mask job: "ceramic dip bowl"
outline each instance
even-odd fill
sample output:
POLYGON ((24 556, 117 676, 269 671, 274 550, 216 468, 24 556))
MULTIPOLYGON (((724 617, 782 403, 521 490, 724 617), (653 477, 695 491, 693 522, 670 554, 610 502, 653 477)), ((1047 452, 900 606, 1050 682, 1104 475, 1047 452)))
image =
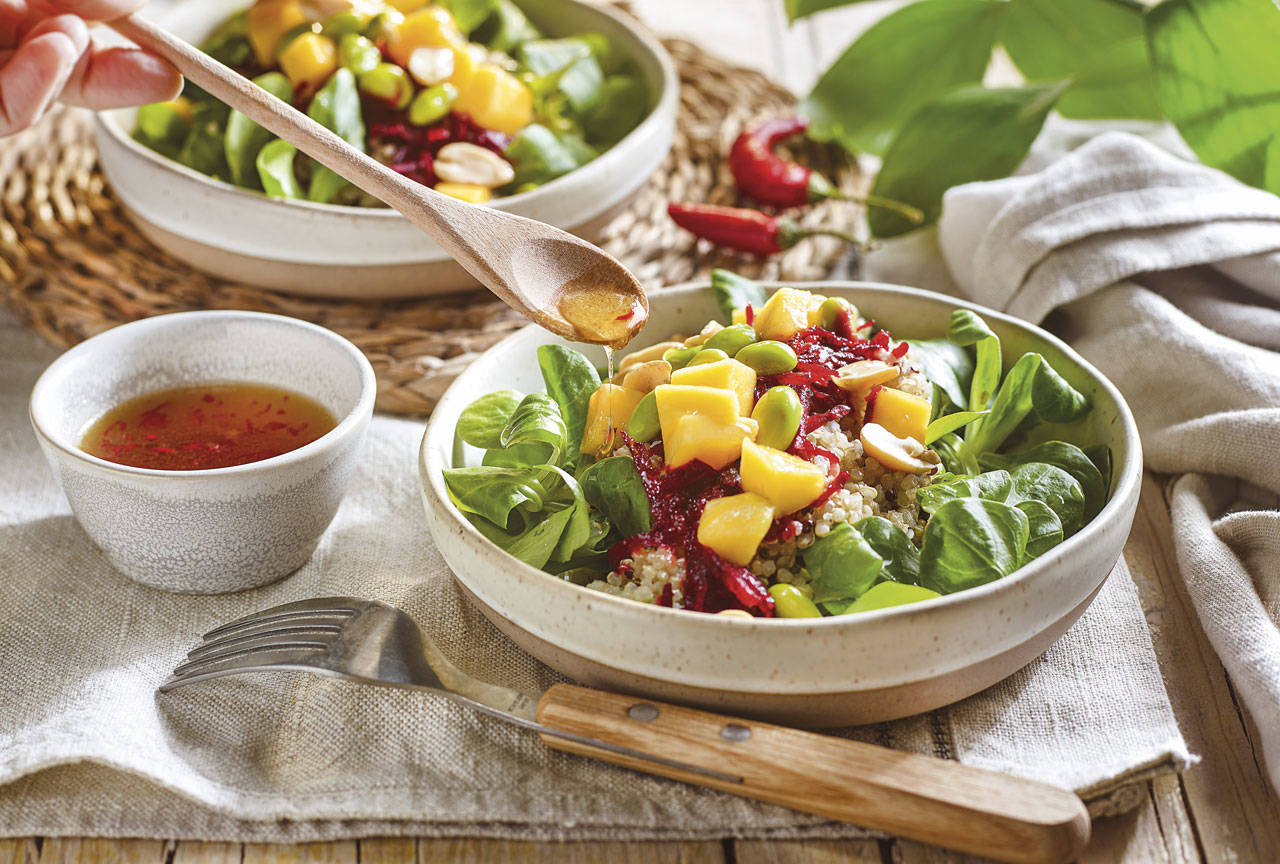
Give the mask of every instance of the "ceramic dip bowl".
POLYGON ((351 342, 327 329, 285 316, 243 311, 200 311, 159 316, 116 327, 65 352, 39 378, 30 400, 30 418, 40 444, 81 525, 117 569, 138 582, 164 590, 195 593, 221 593, 257 587, 279 579, 301 566, 309 557, 337 509, 356 462, 374 408, 375 376, 367 360, 351 342), (87 428, 103 414, 130 399, 153 391, 196 384, 246 382, 283 388, 311 397, 330 412, 338 425, 322 437, 283 455, 231 467, 186 471, 147 469, 121 465, 90 455, 78 446, 87 428))
MULTIPOLYGON (((821 618, 746 619, 674 610, 631 601, 576 585, 526 565, 487 540, 450 501, 440 471, 454 460, 454 431, 460 413, 474 398, 499 389, 542 392, 536 348, 557 340, 538 328, 525 328, 489 350, 457 379, 435 408, 419 454, 425 505, 433 537, 469 597, 505 634, 542 661, 587 685, 805 726, 833 726, 877 722, 931 710, 987 688, 1038 657, 1083 613, 1118 560, 1133 520, 1141 477, 1141 448, 1133 417, 1116 388, 1061 340, 1028 323, 958 299, 916 289, 867 283, 825 282, 802 285, 826 296, 843 296, 900 340, 943 336, 953 309, 970 308, 982 316, 1001 339, 1007 366, 1028 350, 1041 353, 1093 405, 1089 415, 1060 434, 1069 440, 1111 448, 1110 498, 1100 513, 1073 536, 1003 579, 942 597, 893 608, 821 618)), ((709 287, 698 283, 652 293, 649 324, 625 354, 681 333, 695 333, 719 314, 709 287)), ((603 351, 574 345, 603 367, 603 351)), ((476 453, 461 454, 475 465, 476 453)))

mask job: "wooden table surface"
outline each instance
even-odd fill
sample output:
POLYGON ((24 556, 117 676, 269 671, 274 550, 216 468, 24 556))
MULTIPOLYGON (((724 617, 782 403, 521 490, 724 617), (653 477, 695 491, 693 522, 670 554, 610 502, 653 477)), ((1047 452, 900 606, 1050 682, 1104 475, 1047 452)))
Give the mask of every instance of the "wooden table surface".
MULTIPOLYGON (((1125 555, 1140 593, 1172 705, 1189 747, 1202 760, 1181 777, 1166 776, 1149 784, 1142 804, 1128 815, 1096 821, 1084 862, 1245 864, 1280 862, 1280 801, 1265 779, 1255 730, 1239 706, 1229 680, 1200 629, 1192 605, 1176 574, 1168 511, 1159 479, 1148 475, 1125 555)), ((782 864, 786 862, 858 862, 862 864, 958 864, 975 860, 909 841, 759 841, 538 843, 496 840, 382 839, 299 845, 205 843, 165 840, 116 840, 81 838, 27 838, 0 841, 0 864, 61 864, 65 862, 124 862, 142 864, 194 864, 198 862, 347 862, 365 864, 464 861, 504 864, 511 862, 625 862, 635 864, 782 864)), ((787 28, 780 0, 631 0, 631 8, 658 32, 690 38, 716 53, 760 69, 801 93, 856 34, 906 0, 872 0, 787 28)))

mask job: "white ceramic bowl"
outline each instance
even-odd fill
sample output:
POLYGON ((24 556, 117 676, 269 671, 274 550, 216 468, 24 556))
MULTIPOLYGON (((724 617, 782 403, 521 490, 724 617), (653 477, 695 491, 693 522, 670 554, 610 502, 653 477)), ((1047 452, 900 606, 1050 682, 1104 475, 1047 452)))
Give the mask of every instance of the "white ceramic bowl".
MULTIPOLYGON (((523 564, 487 541, 448 499, 440 469, 450 464, 456 420, 475 397, 494 390, 542 391, 535 348, 557 340, 535 327, 523 329, 488 351, 455 380, 434 411, 419 453, 425 505, 434 539, 468 595, 500 629, 530 653, 569 676, 593 686, 807 726, 828 726, 876 722, 926 711, 958 700, 998 682, 1042 653, 1084 611, 1120 555, 1135 513, 1141 476, 1140 442, 1133 418, 1115 387, 1059 339, 1025 322, 956 299, 912 288, 849 282, 806 285, 824 294, 845 296, 897 338, 925 338, 943 335, 953 308, 972 308, 1000 335, 1009 362, 1029 350, 1041 352, 1066 379, 1092 399, 1093 411, 1071 431, 1074 440, 1110 446, 1114 461, 1110 500, 1100 514, 1074 536, 1007 578, 941 598, 897 608, 820 619, 748 620, 679 611, 636 603, 574 585, 523 564)), ((693 333, 718 312, 706 285, 687 285, 661 291, 650 296, 650 320, 635 348, 663 340, 674 332, 693 333)))
MULTIPOLYGON (((156 245, 198 269, 226 278, 298 294, 358 299, 422 296, 473 287, 476 281, 398 212, 387 209, 338 206, 272 198, 210 178, 156 153, 131 139, 137 111, 128 109, 99 113, 95 134, 105 175, 133 222, 156 245)), ((491 206, 548 223, 594 241, 608 222, 621 211, 663 161, 671 145, 678 102, 678 76, 673 62, 661 44, 627 17, 605 6, 570 0, 519 0, 519 4, 549 35, 600 32, 644 75, 654 104, 649 114, 631 133, 587 165, 531 191, 497 200, 491 206)), ((182 37, 199 43, 225 18, 252 0, 190 0, 161 11, 143 10, 182 37)))
POLYGON ((356 462, 373 410, 376 384, 371 365, 354 345, 334 332, 293 318, 254 312, 204 311, 157 316, 117 327, 75 346, 56 360, 34 385, 29 412, 37 438, 81 525, 117 569, 136 581, 165 590, 195 593, 219 593, 256 587, 280 579, 306 562, 336 511, 356 462), (77 446, 87 428, 107 411, 129 399, 156 390, 193 384, 242 381, 277 386, 310 396, 330 411, 339 424, 324 436, 296 450, 265 460, 226 468, 186 471, 144 469, 116 464, 88 454, 77 446))

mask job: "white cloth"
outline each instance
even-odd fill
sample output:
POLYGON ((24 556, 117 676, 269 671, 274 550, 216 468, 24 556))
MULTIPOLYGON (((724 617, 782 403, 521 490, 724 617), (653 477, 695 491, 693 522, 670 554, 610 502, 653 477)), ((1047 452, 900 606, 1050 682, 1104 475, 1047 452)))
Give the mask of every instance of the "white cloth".
POLYGON ((1119 387, 1136 415, 1148 468, 1178 476, 1171 484, 1171 507, 1178 564, 1205 631, 1258 728, 1271 781, 1280 790, 1280 511, 1280 278, 1280 197, 1243 185, 1223 173, 1173 155, 1134 135, 1108 132, 1058 158, 1036 173, 952 188, 946 196, 936 238, 952 279, 964 296, 1035 322, 1047 321, 1119 387))
MULTIPOLYGON (((287 580, 238 596, 181 596, 144 588, 117 574, 79 528, 41 458, 26 418, 26 400, 34 380, 56 353, 0 314, 0 835, 110 835, 241 841, 281 841, 396 834, 592 838, 712 838, 724 836, 850 836, 855 828, 547 750, 537 738, 433 697, 294 673, 225 679, 158 696, 154 689, 204 631, 240 615, 286 601, 329 594, 362 595, 399 605, 432 631, 449 658, 474 676, 536 692, 559 678, 519 650, 464 601, 425 529, 414 462, 421 423, 376 416, 361 469, 312 561, 287 580)), ((1055 782, 1081 792, 1096 812, 1117 812, 1144 800, 1145 781, 1157 772, 1181 769, 1190 759, 1172 716, 1134 585, 1121 562, 1083 618, 1041 658, 995 687, 944 711, 840 733, 1055 782)))

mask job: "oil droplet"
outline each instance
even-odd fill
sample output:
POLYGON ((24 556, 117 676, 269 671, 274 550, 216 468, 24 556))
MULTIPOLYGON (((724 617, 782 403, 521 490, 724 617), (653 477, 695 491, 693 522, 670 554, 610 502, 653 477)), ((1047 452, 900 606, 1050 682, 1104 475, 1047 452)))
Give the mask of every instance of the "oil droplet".
POLYGON ((615 445, 614 437, 615 427, 613 419, 613 390, 612 383, 614 375, 614 348, 611 344, 604 346, 606 358, 606 368, 607 376, 605 380, 606 388, 606 405, 607 423, 605 440, 610 451, 615 445))
POLYGON ((563 286, 556 298, 557 309, 561 315, 577 332, 582 340, 621 349, 647 321, 647 309, 635 292, 614 290, 607 284, 602 284, 589 272, 563 286))

